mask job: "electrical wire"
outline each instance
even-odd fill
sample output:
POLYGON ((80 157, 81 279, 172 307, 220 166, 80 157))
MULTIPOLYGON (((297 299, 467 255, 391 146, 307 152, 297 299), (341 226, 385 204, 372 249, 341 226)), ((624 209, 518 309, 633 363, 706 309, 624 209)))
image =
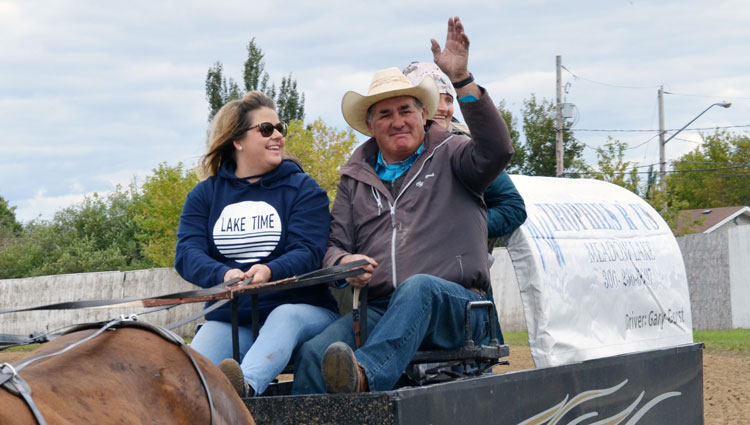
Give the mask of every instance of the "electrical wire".
POLYGON ((687 94, 677 93, 665 91, 662 93, 676 96, 691 97, 709 98, 718 99, 741 99, 750 100, 750 97, 734 96, 713 96, 707 95, 687 94))
MULTIPOLYGON (((658 129, 578 129, 568 128, 564 130, 570 131, 587 132, 658 132, 658 129)), ((745 124, 743 125, 739 125, 719 126, 696 128, 690 128, 682 131, 702 131, 718 129, 731 128, 739 128, 750 127, 750 124, 745 124)), ((665 133, 668 132, 678 131, 678 129, 664 129, 665 133)))
POLYGON ((560 67, 572 75, 574 79, 578 79, 586 81, 595 84, 618 88, 629 89, 654 89, 662 86, 628 86, 609 83, 602 82, 583 77, 577 75, 571 71, 563 65, 560 67))

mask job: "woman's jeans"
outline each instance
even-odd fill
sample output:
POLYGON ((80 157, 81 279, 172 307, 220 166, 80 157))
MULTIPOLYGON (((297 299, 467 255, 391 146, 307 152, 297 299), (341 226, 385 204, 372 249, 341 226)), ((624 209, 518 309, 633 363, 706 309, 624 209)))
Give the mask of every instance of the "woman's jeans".
MULTIPOLYGON (((294 350, 306 341, 318 334, 340 316, 326 308, 304 304, 285 304, 277 307, 271 312, 260 329, 257 341, 253 344, 253 334, 251 325, 239 327, 239 346, 242 359, 241 366, 244 378, 255 391, 256 396, 262 394, 268 386, 288 364, 294 350)), ((215 321, 206 321, 196 334, 190 346, 216 364, 232 356, 231 323, 215 321)))
MULTIPOLYGON (((368 301, 367 318, 368 337, 364 346, 354 351, 358 362, 364 368, 371 391, 387 391, 393 388, 419 348, 432 350, 458 348, 464 344, 464 321, 467 302, 487 299, 486 294, 467 289, 455 283, 431 275, 417 274, 406 280, 395 290, 390 299, 368 301)), ((297 394, 325 393, 325 385, 321 373, 321 361, 325 351, 332 342, 341 341, 354 348, 355 342, 353 332, 352 317, 349 313, 332 324, 324 331, 304 344, 296 355, 295 364, 295 376, 292 393, 297 394)), ((484 340, 489 335, 489 322, 487 314, 480 309, 472 309, 472 331, 475 342, 484 340)))

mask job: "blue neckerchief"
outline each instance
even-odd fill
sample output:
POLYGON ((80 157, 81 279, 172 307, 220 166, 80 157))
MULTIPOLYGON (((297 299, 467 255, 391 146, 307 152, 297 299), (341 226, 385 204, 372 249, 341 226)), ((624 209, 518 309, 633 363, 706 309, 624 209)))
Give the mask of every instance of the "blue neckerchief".
POLYGON ((386 181, 394 181, 403 175, 411 167, 418 157, 424 150, 424 141, 416 151, 406 159, 397 163, 390 164, 386 164, 385 160, 383 159, 382 152, 378 152, 377 162, 375 166, 375 170, 380 179, 386 181))

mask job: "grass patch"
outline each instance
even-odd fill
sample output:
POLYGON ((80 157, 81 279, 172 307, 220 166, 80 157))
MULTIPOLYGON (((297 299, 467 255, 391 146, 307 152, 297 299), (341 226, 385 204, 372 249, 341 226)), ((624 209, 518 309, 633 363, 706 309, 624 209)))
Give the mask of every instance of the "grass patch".
MULTIPOLYGON (((730 352, 745 356, 750 356, 750 329, 736 329, 733 330, 699 331, 697 330, 693 332, 694 341, 704 343, 707 352, 730 352)), ((504 332, 503 335, 506 344, 516 346, 528 346, 528 336, 527 332, 504 332)))
POLYGON ((704 343, 707 352, 731 352, 735 354, 739 354, 745 356, 750 356, 750 329, 736 329, 732 330, 704 331, 693 331, 694 341, 704 343))
POLYGON ((528 346, 528 336, 527 332, 503 332, 504 342, 509 345, 516 346, 528 346))
POLYGON ((29 352, 39 347, 41 345, 39 344, 30 344, 32 345, 28 345, 12 347, 2 351, 11 352, 29 352))

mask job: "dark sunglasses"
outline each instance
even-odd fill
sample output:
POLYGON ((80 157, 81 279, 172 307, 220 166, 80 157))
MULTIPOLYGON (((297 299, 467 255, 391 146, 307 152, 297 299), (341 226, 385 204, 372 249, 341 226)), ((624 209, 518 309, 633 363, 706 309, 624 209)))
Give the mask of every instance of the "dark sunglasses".
POLYGON ((282 136, 286 136, 288 127, 286 123, 280 121, 278 124, 274 125, 269 122, 264 122, 257 124, 250 127, 246 130, 248 131, 258 127, 261 135, 264 137, 270 137, 273 133, 274 129, 278 130, 282 136))

